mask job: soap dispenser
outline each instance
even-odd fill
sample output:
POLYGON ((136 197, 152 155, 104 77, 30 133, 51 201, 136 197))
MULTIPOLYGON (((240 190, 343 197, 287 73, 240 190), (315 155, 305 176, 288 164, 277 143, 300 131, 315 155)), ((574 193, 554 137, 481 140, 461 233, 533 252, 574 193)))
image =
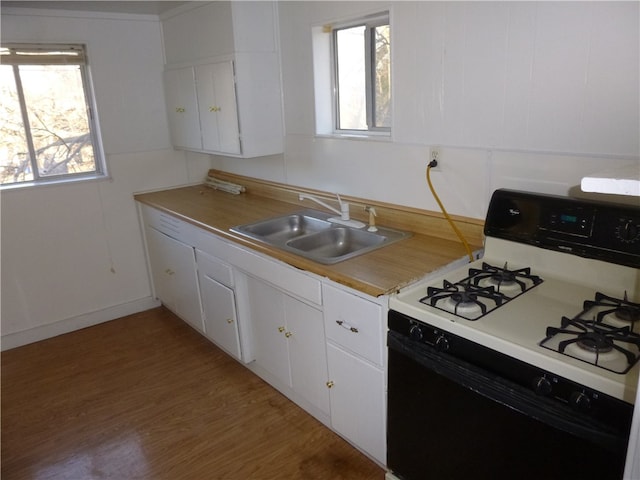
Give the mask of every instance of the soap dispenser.
POLYGON ((370 232, 374 232, 378 231, 378 230, 375 224, 375 218, 377 215, 375 208, 370 206, 366 206, 365 209, 369 214, 369 226, 366 230, 370 232))

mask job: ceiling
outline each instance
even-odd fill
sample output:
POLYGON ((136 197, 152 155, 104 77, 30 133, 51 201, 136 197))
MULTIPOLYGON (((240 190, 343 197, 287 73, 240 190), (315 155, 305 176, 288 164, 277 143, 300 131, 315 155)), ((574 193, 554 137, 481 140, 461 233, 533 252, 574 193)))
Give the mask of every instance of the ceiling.
POLYGON ((68 0, 58 1, 34 1, 30 0, 16 1, 6 1, 2 0, 0 3, 0 8, 5 7, 34 8, 43 9, 66 10, 118 13, 133 14, 138 14, 159 15, 178 6, 190 2, 184 1, 153 1, 149 0, 133 1, 72 1, 68 0))

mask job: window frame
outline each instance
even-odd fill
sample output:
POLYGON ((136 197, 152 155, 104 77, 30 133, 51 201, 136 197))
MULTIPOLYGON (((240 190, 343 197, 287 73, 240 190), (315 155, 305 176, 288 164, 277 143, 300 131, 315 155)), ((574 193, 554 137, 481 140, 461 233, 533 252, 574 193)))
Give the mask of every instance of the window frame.
POLYGON ((337 135, 352 135, 363 136, 376 135, 391 136, 392 126, 386 127, 375 126, 376 97, 374 88, 375 82, 375 28, 388 24, 391 37, 391 25, 389 11, 375 14, 332 25, 331 30, 330 50, 331 60, 331 78, 333 133, 337 135), (338 46, 337 35, 339 31, 355 27, 365 27, 364 51, 365 67, 365 85, 366 117, 367 129, 352 129, 340 128, 340 120, 338 68, 338 46))
POLYGON ((13 74, 29 154, 33 179, 1 184, 0 190, 53 184, 72 183, 82 181, 109 178, 108 173, 106 159, 103 148, 94 92, 86 44, 62 44, 1 42, 0 47, 4 49, 36 51, 75 51, 79 52, 76 60, 66 61, 61 55, 57 60, 53 55, 45 59, 50 61, 28 61, 29 55, 25 55, 24 61, 16 60, 13 56, 7 63, 5 55, 0 55, 0 64, 12 67, 13 74), (93 171, 42 175, 38 166, 38 160, 30 125, 26 98, 19 69, 21 65, 77 65, 79 68, 87 117, 88 131, 93 151, 95 168, 93 171))

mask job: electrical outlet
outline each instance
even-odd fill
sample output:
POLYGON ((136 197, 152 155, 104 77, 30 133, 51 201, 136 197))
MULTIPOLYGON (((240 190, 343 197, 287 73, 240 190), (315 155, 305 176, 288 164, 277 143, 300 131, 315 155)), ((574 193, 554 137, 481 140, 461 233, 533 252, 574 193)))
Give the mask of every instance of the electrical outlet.
POLYGON ((442 160, 441 157, 440 152, 440 148, 436 146, 430 148, 429 159, 430 163, 431 161, 435 161, 439 164, 435 167, 431 167, 434 168, 438 168, 442 160))

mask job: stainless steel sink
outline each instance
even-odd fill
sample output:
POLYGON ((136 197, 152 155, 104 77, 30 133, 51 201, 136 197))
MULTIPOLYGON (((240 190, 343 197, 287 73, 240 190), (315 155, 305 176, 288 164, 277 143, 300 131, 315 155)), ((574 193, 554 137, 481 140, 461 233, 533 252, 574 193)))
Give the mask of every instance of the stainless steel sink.
POLYGON ((383 247, 409 237, 410 233, 378 226, 378 232, 370 232, 365 229, 360 229, 334 224, 327 219, 333 215, 322 212, 308 209, 297 213, 281 216, 231 228, 232 231, 276 247, 302 256, 323 264, 333 264, 383 247))
POLYGON ((252 237, 257 239, 261 239, 269 243, 279 243, 286 242, 291 239, 328 229, 333 225, 330 222, 324 219, 309 215, 309 212, 302 212, 293 214, 269 219, 246 225, 235 227, 232 230, 252 237))

